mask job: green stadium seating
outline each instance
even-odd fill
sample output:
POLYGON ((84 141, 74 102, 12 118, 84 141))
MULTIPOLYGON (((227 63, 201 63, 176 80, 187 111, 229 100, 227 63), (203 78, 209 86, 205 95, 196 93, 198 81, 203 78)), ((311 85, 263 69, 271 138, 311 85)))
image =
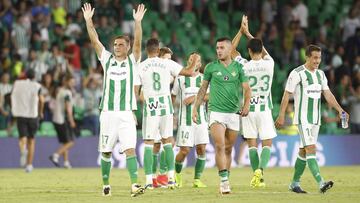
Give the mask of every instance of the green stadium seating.
POLYGON ((3 137, 7 137, 8 135, 6 130, 0 130, 0 138, 3 137))
POLYGON ((56 137, 57 134, 54 126, 52 122, 49 122, 45 121, 40 124, 39 134, 40 136, 51 137, 56 137))

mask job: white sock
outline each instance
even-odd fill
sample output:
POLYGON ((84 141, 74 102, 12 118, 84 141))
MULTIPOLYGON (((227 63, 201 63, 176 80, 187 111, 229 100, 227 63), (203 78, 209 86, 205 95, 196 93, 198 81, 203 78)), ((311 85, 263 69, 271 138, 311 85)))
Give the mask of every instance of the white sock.
POLYGON ((146 175, 146 184, 152 184, 152 174, 148 175, 146 175))

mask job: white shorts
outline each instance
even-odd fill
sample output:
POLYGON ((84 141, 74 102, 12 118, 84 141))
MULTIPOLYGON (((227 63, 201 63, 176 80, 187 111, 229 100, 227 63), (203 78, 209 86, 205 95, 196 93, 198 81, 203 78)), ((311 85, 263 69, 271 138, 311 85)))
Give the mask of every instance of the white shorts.
POLYGON ((192 147, 201 144, 208 144, 209 142, 209 138, 208 125, 206 124, 199 124, 201 125, 185 126, 179 126, 177 135, 176 144, 179 147, 192 147))
POLYGON ((143 117, 142 135, 144 140, 154 140, 165 139, 173 136, 173 114, 168 114, 170 115, 158 116, 151 116, 143 117))
POLYGON ((271 139, 275 138, 277 135, 274 126, 274 122, 271 113, 271 111, 266 111, 264 112, 249 112, 248 116, 244 117, 242 117, 242 127, 244 138, 251 138, 255 139, 259 137, 260 140, 264 140, 271 139))
POLYGON ((300 124, 299 123, 298 128, 300 139, 300 148, 304 148, 306 146, 312 145, 316 145, 318 137, 318 135, 320 127, 319 125, 307 124, 300 124))
POLYGON ((228 113, 214 112, 210 112, 209 117, 209 126, 210 126, 214 123, 219 123, 223 125, 224 127, 235 131, 239 131, 240 129, 240 115, 239 115, 235 113, 228 113))
POLYGON ((98 148, 99 152, 112 152, 113 149, 118 140, 120 144, 120 152, 124 152, 128 149, 135 149, 136 145, 137 138, 136 129, 136 125, 132 111, 103 111, 100 115, 100 129, 99 144, 98 148))

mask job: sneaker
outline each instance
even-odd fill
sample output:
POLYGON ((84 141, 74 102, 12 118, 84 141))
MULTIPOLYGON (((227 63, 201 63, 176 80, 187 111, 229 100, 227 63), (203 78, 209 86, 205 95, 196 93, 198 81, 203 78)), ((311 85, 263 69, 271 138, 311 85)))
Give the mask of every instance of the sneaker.
POLYGON ((153 184, 146 184, 144 188, 146 189, 144 190, 153 190, 154 188, 153 184))
POLYGON ((27 158, 27 151, 25 151, 21 153, 20 160, 20 167, 25 167, 27 158))
POLYGON ((102 195, 105 196, 111 196, 111 189, 110 185, 104 185, 103 187, 103 191, 102 195))
POLYGON ((327 182, 323 182, 325 183, 321 184, 320 188, 320 192, 322 193, 326 193, 325 192, 333 187, 334 183, 333 181, 329 181, 327 182))
POLYGON ((73 168, 72 167, 72 166, 69 161, 65 161, 64 164, 64 168, 69 169, 73 168))
POLYGON ((259 187, 260 181, 262 178, 262 170, 260 169, 256 169, 254 173, 253 177, 250 183, 250 185, 252 188, 259 187))
POLYGON ((135 197, 137 196, 145 193, 145 188, 138 184, 133 184, 131 188, 131 197, 135 197))
POLYGON ((157 180, 158 184, 165 186, 167 186, 168 180, 168 178, 166 174, 162 174, 164 175, 159 175, 157 176, 157 180))
POLYGON ((306 194, 307 192, 303 190, 300 186, 293 186, 291 183, 289 186, 289 190, 296 193, 302 194, 306 194))
POLYGON ((156 188, 160 187, 160 186, 157 181, 157 178, 153 178, 152 180, 153 184, 152 182, 154 188, 156 188))
POLYGON ((58 159, 55 158, 54 155, 50 155, 52 156, 49 156, 50 161, 57 167, 61 167, 60 166, 58 159))
POLYGON ((205 188, 208 186, 203 183, 203 181, 202 183, 200 179, 195 179, 193 183, 193 187, 196 188, 205 188))
POLYGON ((175 173, 175 179, 176 185, 179 189, 180 188, 183 186, 182 178, 182 175, 179 173, 175 173))
POLYGON ((221 182, 220 185, 220 189, 219 187, 220 194, 230 194, 231 192, 230 185, 229 181, 224 181, 226 182, 221 182))
POLYGON ((25 170, 26 173, 28 173, 32 172, 34 168, 33 167, 32 165, 26 165, 25 170))
POLYGON ((167 184, 169 189, 175 189, 175 185, 176 187, 175 183, 176 184, 174 179, 169 179, 168 184, 167 184))

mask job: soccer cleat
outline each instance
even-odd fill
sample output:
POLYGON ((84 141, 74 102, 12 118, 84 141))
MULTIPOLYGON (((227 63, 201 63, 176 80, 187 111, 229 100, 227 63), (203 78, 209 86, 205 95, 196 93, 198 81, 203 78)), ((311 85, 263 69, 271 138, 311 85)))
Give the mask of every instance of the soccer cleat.
POLYGON ((321 193, 325 193, 325 192, 333 187, 334 183, 333 181, 327 181, 329 182, 324 182, 320 187, 320 191, 321 193))
POLYGON ((52 155, 50 156, 49 157, 50 161, 57 167, 61 167, 60 166, 58 159, 54 159, 56 158, 52 155))
POLYGON ((263 178, 261 178, 259 184, 256 186, 262 188, 266 187, 266 186, 265 182, 263 178))
POLYGON ((146 184, 144 188, 147 190, 153 190, 154 188, 153 184, 146 184))
POLYGON ((157 181, 157 178, 153 178, 152 180, 153 184, 152 182, 154 188, 156 188, 160 187, 160 186, 157 181))
POLYGON ((300 186, 293 186, 291 183, 289 186, 289 190, 296 193, 302 194, 306 194, 307 192, 303 190, 300 186))
POLYGON ((158 175, 157 177, 157 181, 160 185, 165 186, 167 186, 168 180, 168 178, 166 174, 162 174, 164 175, 158 175))
POLYGON ((250 183, 250 185, 252 188, 259 187, 260 181, 262 178, 262 170, 260 169, 256 169, 254 173, 253 177, 250 183))
POLYGON ((131 190, 131 197, 135 197, 137 196, 145 193, 145 188, 138 184, 133 184, 131 190))
POLYGON ((167 184, 169 189, 175 189, 175 185, 176 187, 175 183, 176 184, 174 179, 170 178, 168 182, 168 184, 167 184))
POLYGON ((69 161, 65 161, 64 164, 64 168, 69 169, 73 168, 72 167, 69 161))
POLYGON ((102 195, 105 196, 111 196, 111 189, 110 185, 104 185, 103 187, 103 191, 102 195))
POLYGON ((225 181, 223 182, 222 183, 221 181, 219 190, 220 194, 224 195, 222 194, 230 194, 231 192, 230 185, 229 181, 225 181))
POLYGON ((202 183, 200 179, 195 179, 193 183, 193 187, 196 188, 205 188, 208 186, 203 183, 203 181, 202 183))
POLYGON ((180 188, 183 186, 182 178, 182 175, 179 173, 175 173, 175 179, 176 185, 179 189, 180 188))
POLYGON ((26 173, 29 173, 33 171, 33 166, 31 165, 26 165, 25 170, 26 173))

